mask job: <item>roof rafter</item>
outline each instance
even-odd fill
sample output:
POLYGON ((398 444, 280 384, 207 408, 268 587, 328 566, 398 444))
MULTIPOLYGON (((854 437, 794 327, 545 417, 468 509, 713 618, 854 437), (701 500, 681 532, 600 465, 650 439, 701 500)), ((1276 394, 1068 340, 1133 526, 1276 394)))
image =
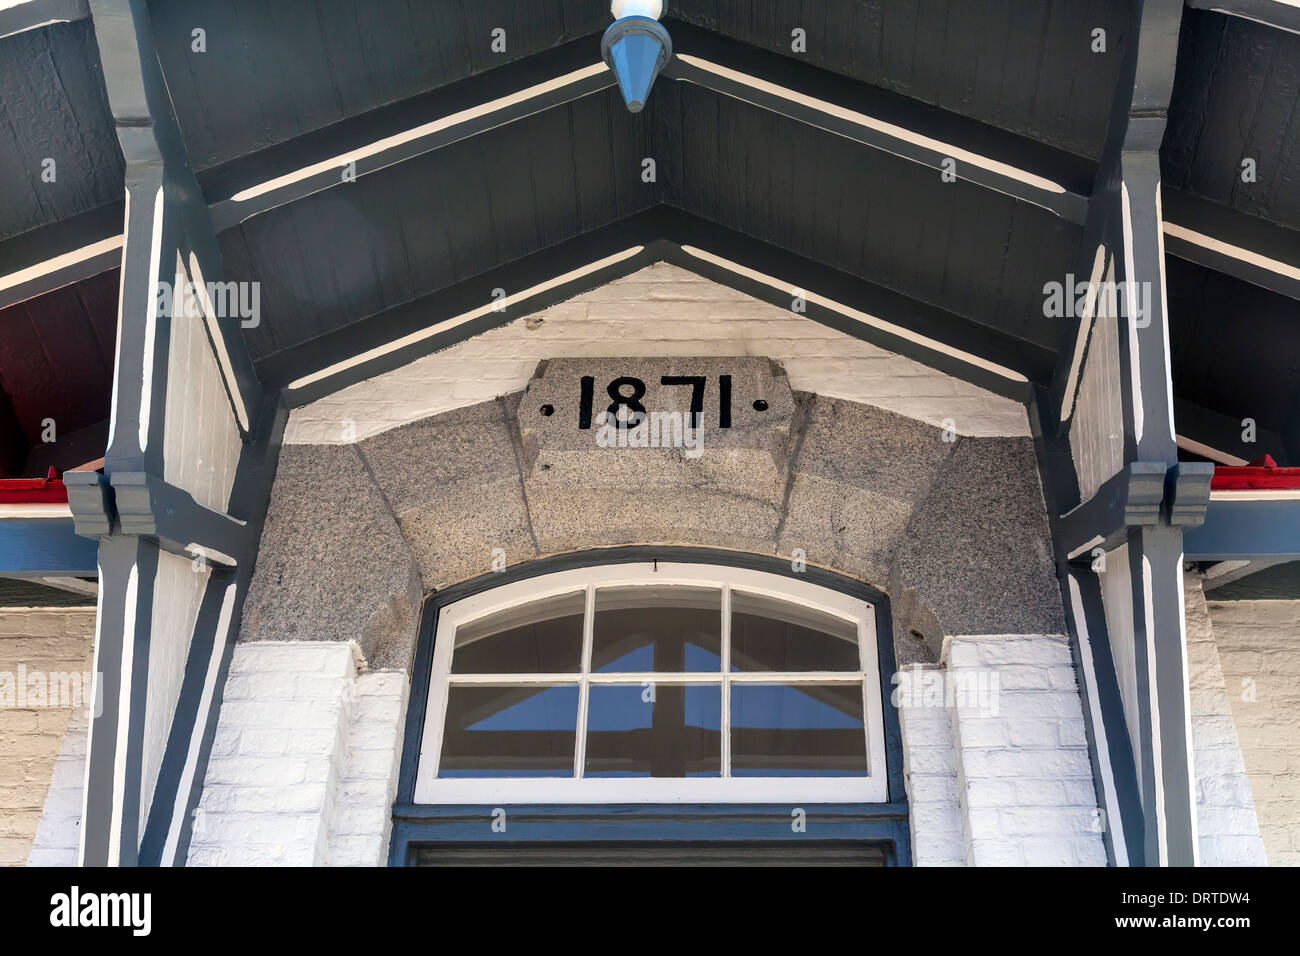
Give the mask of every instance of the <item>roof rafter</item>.
POLYGON ((1048 350, 961 316, 801 257, 672 207, 660 206, 452 286, 431 293, 261 360, 257 369, 269 386, 289 388, 291 405, 304 404, 504 324, 659 261, 667 261, 786 309, 798 298, 807 317, 1017 401, 1029 401, 1032 386, 1047 382, 1053 362, 1048 350))

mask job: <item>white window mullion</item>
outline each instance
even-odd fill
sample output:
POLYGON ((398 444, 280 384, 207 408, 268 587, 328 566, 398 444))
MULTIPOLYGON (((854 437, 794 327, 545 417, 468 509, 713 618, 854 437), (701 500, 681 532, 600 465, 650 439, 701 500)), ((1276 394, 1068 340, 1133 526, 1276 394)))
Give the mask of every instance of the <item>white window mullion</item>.
POLYGON ((583 636, 575 749, 575 762, 574 775, 575 779, 582 779, 584 770, 589 699, 589 682, 594 630, 594 606, 595 584, 589 582, 586 587, 585 602, 583 621, 583 636))
POLYGON ((731 587, 725 584, 722 590, 721 659, 722 680, 721 689, 720 741, 721 747, 721 776, 725 779, 731 776, 730 703, 731 610, 731 587))

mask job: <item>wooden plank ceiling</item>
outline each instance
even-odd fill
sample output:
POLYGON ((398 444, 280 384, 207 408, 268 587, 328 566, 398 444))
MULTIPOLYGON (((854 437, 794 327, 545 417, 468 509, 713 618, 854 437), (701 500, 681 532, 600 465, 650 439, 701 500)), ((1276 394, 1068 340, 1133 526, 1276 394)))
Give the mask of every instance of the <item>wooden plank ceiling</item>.
MULTIPOLYGON (((612 89, 586 95, 252 217, 218 236, 227 279, 261 282, 262 323, 245 331, 255 360, 264 361, 419 298, 660 206, 672 208, 1001 333, 1039 354, 1058 347, 1060 327, 1042 315, 1043 284, 1064 279, 1080 260, 1081 227, 1037 206, 966 181, 942 183, 936 171, 706 88, 663 78, 643 114, 629 115, 612 89), (654 182, 641 178, 644 158, 657 161, 654 182)), ((296 146, 376 115, 399 115, 432 91, 479 83, 567 44, 590 44, 592 64, 609 17, 607 0, 485 0, 424 4, 395 0, 150 0, 159 56, 191 162, 205 184, 284 160, 296 146), (505 29, 505 52, 490 47, 496 28, 505 29), (195 51, 195 29, 203 29, 204 51, 195 51)), ((847 107, 878 101, 881 91, 962 131, 983 123, 1068 162, 1084 193, 1106 135, 1127 41, 1133 0, 947 2, 943 0, 674 0, 666 26, 721 37, 741 48, 820 72, 848 91, 847 107), (791 29, 807 30, 807 53, 791 51, 791 29), (1106 30, 1107 53, 1091 50, 1095 29, 1106 30)), ((1300 227, 1300 36, 1216 13, 1188 9, 1164 155, 1166 180, 1183 193, 1268 226, 1300 227), (1243 156, 1257 159, 1259 182, 1245 185, 1237 174, 1243 156)), ((121 200, 122 171, 89 20, 37 29, 0 40, 0 173, 8 184, 0 201, 0 243, 121 200), (40 158, 53 150, 61 155, 57 189, 40 187, 40 158)), ((1300 427, 1300 317, 1295 300, 1171 258, 1168 276, 1177 397, 1226 419, 1253 414, 1279 435, 1300 427)), ((1 432, 6 472, 27 467, 33 416, 82 390, 88 423, 108 416, 103 387, 112 353, 101 340, 115 319, 109 277, 97 277, 0 312, 3 335, 36 326, 61 329, 79 344, 0 349, 1 432), (70 301, 84 306, 80 330, 66 329, 70 301)))

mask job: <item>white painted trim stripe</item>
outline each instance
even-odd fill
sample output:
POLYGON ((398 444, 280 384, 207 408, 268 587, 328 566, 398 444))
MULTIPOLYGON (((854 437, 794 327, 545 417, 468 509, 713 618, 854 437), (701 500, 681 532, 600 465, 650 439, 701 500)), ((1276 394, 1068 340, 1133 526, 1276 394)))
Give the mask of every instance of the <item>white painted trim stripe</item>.
POLYGON ((10 289, 52 273, 124 247, 125 243, 125 235, 116 235, 57 256, 16 272, 0 277, 0 291, 10 289))
POLYGON ((1085 348, 1093 328, 1100 284, 1107 260, 1107 251, 1104 244, 1097 247, 1083 314, 1080 320, 1073 356, 1067 380, 1060 417, 1061 422, 1067 421, 1073 413, 1076 387, 1081 371, 1085 348))
POLYGON ((1145 424, 1141 374, 1140 353, 1138 342, 1136 290, 1131 203, 1126 183, 1121 182, 1121 187, 1125 272, 1123 277, 1127 309, 1127 334, 1130 362, 1130 372, 1133 400, 1133 420, 1136 442, 1142 442, 1145 424))
MULTIPOLYGON (((101 666, 102 630, 106 589, 102 587, 98 590, 96 606, 95 633, 92 658, 93 689, 88 718, 86 745, 87 750, 83 772, 83 782, 78 840, 77 867, 85 866, 85 837, 87 830, 85 824, 89 811, 91 767, 90 748, 95 738, 94 733, 95 725, 105 711, 103 704, 103 672, 101 666)), ((100 581, 104 579, 102 565, 97 561, 98 576, 100 581)))
POLYGON ((189 279, 196 292, 214 350, 241 429, 247 434, 249 427, 249 417, 228 352, 225 340, 219 329, 214 307, 207 292, 206 283, 196 255, 192 250, 189 257, 189 279))
POLYGON ((1300 501, 1300 489, 1219 489, 1210 491, 1210 501, 1300 501))
POLYGON ((1108 739, 1100 708, 1094 658, 1080 589, 1075 575, 1071 573, 1068 577, 1072 609, 1079 636, 1083 675, 1087 687, 1090 713, 1102 783, 1102 789, 1106 807, 1107 829, 1110 833, 1116 867, 1125 867, 1129 865, 1123 820, 1119 808, 1113 769, 1109 756, 1108 739))
MULTIPOLYGON (((1271 28, 1294 34, 1300 34, 1299 31, 1237 12, 1220 8, 1212 8, 1212 12, 1235 17, 1265 26, 1271 28)), ((1296 6, 1288 0, 1275 0, 1273 1, 1290 6, 1296 6)))
POLYGON ((1176 435, 1176 444, 1179 448, 1212 460, 1218 463, 1231 466, 1244 466, 1248 464, 1246 460, 1218 450, 1210 446, 1181 435, 1176 435))
POLYGON ((151 244, 148 295, 143 356, 143 369, 139 423, 139 446, 142 452, 147 449, 152 397, 154 356, 158 305, 158 283, 164 215, 163 202, 163 190, 160 186, 155 197, 151 244))
POLYGON ((324 172, 338 170, 355 161, 377 155, 405 144, 580 82, 606 71, 607 67, 600 62, 488 102, 376 141, 362 147, 330 158, 241 191, 232 197, 233 202, 245 202, 324 172))
MULTIPOLYGON (((1159 296, 1160 320, 1160 332, 1162 340, 1164 359, 1164 382, 1168 423, 1168 437, 1170 442, 1176 444, 1176 429, 1174 413, 1174 400, 1172 380, 1172 361, 1169 326, 1167 310, 1165 237, 1163 229, 1157 229, 1157 235, 1159 287, 1152 292, 1159 296)), ((1157 223, 1163 223, 1162 194, 1162 187, 1158 182, 1155 191, 1155 214, 1157 223)))
POLYGON ((643 251, 644 246, 636 246, 556 277, 520 292, 435 324, 334 364, 296 380, 288 386, 291 391, 330 377, 348 369, 362 365, 398 350, 459 326, 495 311, 499 311, 537 295, 633 257, 643 251))
POLYGON ((132 678, 139 581, 138 564, 133 564, 126 585, 116 733, 112 801, 107 866, 119 866, 121 857, 121 841, 124 812, 127 760, 131 727, 131 701, 133 686, 132 678))
MULTIPOLYGON (((122 351, 123 311, 126 271, 122 269, 119 280, 119 294, 117 307, 116 347, 110 411, 110 428, 106 448, 114 446, 119 400, 119 385, 122 366, 122 351)), ((131 189, 126 189, 124 196, 124 221, 130 223, 131 189)), ((127 246, 126 233, 122 237, 121 261, 125 261, 127 246)))
POLYGON ((1142 554, 1143 609, 1147 652, 1148 690, 1148 704, 1150 713, 1156 813, 1156 833, 1158 852, 1158 866, 1168 866, 1168 831, 1163 778, 1163 767, 1157 675, 1153 597, 1153 571, 1147 554, 1142 554))
POLYGON ((693 55, 678 53, 677 58, 690 65, 724 79, 747 86, 753 89, 861 126, 974 166, 1052 194, 1063 195, 1068 191, 1060 184, 1001 162, 879 119, 728 68, 693 55))
POLYGON ((184 767, 174 801, 172 818, 161 859, 165 865, 183 865, 184 861, 178 860, 179 840, 190 793, 197 770, 198 758, 212 705, 218 673, 228 644, 236 587, 233 583, 227 586, 220 611, 211 653, 205 674, 205 680, 184 767))
POLYGON ((1246 248, 1233 245, 1171 222, 1166 221, 1163 225, 1163 232, 1169 236, 1192 244, 1296 281, 1300 281, 1300 267, 1274 259, 1269 258, 1246 248))
POLYGON ((1105 538, 1099 535, 1094 535, 1091 539, 1073 550, 1067 556, 1070 561, 1079 555, 1096 547, 1104 542, 1105 538))
POLYGON ((817 294, 794 288, 788 283, 755 271, 692 246, 681 246, 682 252, 777 290, 799 296, 808 301, 837 312, 860 323, 876 328, 1015 382, 1027 383, 1028 379, 1019 373, 952 347, 906 328, 852 308, 817 294))
POLYGON ((51 503, 0 503, 0 520, 38 519, 70 519, 72 514, 69 504, 65 503, 49 502, 51 503))

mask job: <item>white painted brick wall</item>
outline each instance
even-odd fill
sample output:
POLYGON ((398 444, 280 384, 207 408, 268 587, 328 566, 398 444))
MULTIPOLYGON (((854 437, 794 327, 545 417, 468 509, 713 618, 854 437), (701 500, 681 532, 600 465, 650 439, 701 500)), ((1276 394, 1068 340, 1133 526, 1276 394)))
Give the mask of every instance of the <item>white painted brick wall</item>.
POLYGON ((377 865, 385 859, 406 695, 406 676, 390 672, 358 672, 356 645, 326 642, 263 642, 236 646, 201 799, 196 814, 188 861, 190 865, 377 865))
POLYGON ((1023 865, 1106 866, 1102 826, 1086 744, 1083 713, 1066 636, 1043 636, 966 636, 949 638, 944 647, 944 668, 933 669, 957 689, 944 706, 909 705, 900 709, 916 865, 1023 865), (964 688, 972 689, 972 697, 961 696, 964 688))
POLYGON ((74 714, 71 718, 54 766, 33 846, 27 862, 28 866, 76 866, 78 862, 81 818, 83 806, 88 729, 88 718, 83 714, 74 714))
POLYGON ((876 406, 941 427, 951 417, 959 434, 984 437, 1030 435, 1024 406, 718 284, 673 265, 659 263, 534 315, 519 320, 293 411, 284 441, 299 444, 332 443, 359 440, 400 425, 523 390, 541 358, 765 355, 783 363, 793 388, 876 406))
POLYGON ((1184 574, 1184 594, 1194 770, 1197 790, 1197 817, 1200 864, 1204 866, 1255 866, 1266 864, 1264 844, 1259 831, 1251 785, 1236 730, 1214 633, 1199 575, 1184 574))
POLYGON ((26 864, 39 828, 56 764, 72 718, 83 713, 89 701, 80 701, 78 707, 34 706, 34 700, 18 701, 17 685, 39 675, 78 674, 77 686, 91 679, 94 629, 96 613, 93 607, 69 608, 6 608, 0 611, 0 673, 13 700, 0 705, 0 867, 26 864))
POLYGON ((1300 763, 1295 746, 1300 719, 1300 601, 1215 601, 1211 590, 1207 606, 1222 672, 1226 698, 1229 703, 1254 803, 1259 831, 1270 866, 1300 866, 1300 763))
POLYGON ((402 671, 381 671, 359 675, 356 688, 355 707, 346 742, 347 753, 331 821, 328 862, 332 866, 386 866, 391 822, 391 812, 396 793, 409 682, 402 671))
MULTIPOLYGON (((951 718, 946 707, 925 706, 922 694, 913 694, 899 699, 900 722, 904 744, 904 779, 908 797, 913 860, 915 866, 966 866, 963 819, 959 799, 951 718)), ((915 686, 926 679, 942 679, 946 672, 942 667, 918 666, 907 670, 915 686)))

